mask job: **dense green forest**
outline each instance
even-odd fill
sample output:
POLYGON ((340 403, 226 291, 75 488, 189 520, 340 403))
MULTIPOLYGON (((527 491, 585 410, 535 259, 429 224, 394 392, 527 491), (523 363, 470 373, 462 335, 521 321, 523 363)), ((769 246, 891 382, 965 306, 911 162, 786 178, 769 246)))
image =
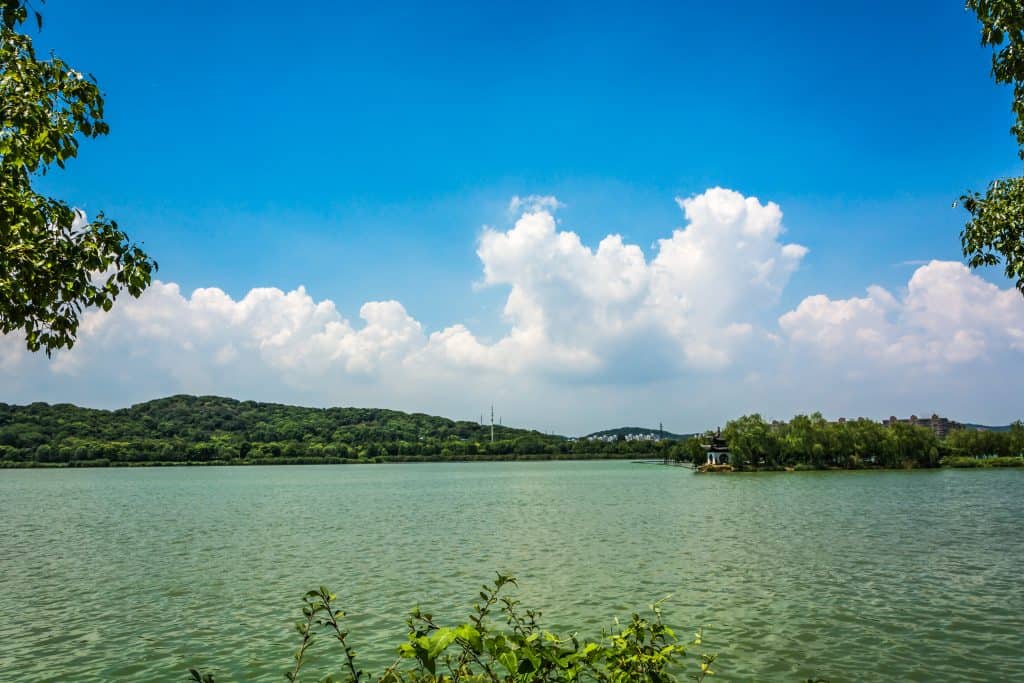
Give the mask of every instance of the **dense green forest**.
MULTIPOLYGON (((929 428, 900 423, 890 426, 866 419, 830 423, 819 412, 811 415, 799 415, 785 423, 769 423, 757 414, 744 416, 728 422, 722 433, 730 451, 729 462, 736 469, 794 469, 936 467, 942 465, 971 466, 991 460, 993 464, 1024 464, 1020 459, 1024 454, 1024 425, 1018 421, 1004 431, 981 431, 973 429, 956 429, 942 440, 929 428)), ((707 442, 707 436, 685 442, 673 455, 681 460, 696 460, 702 457, 701 441, 707 442)))
POLYGON ((246 462, 260 463, 523 458, 627 457, 651 453, 658 445, 652 442, 571 440, 534 431, 495 425, 493 444, 489 425, 382 409, 342 408, 309 408, 205 396, 197 397, 180 395, 111 411, 82 408, 67 404, 0 405, 0 461, 11 464, 42 463, 97 464, 115 463, 246 462))

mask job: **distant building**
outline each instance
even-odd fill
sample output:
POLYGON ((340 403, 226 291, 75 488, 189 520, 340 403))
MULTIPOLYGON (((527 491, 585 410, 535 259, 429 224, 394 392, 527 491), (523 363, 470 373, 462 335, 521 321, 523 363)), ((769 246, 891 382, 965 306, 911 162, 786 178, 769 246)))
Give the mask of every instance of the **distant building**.
POLYGON ((659 433, 649 432, 641 432, 639 433, 609 434, 599 434, 581 437, 590 440, 608 442, 627 441, 631 442, 636 441, 660 441, 664 439, 659 433))
POLYGON ((864 420, 872 421, 868 418, 863 417, 851 418, 841 417, 836 420, 831 422, 831 424, 845 424, 849 422, 854 422, 864 420))
POLYGON ((952 430, 965 428, 963 424, 934 414, 929 418, 920 418, 915 415, 911 415, 910 418, 902 419, 893 416, 883 421, 883 425, 890 426, 899 423, 929 428, 940 438, 946 437, 952 430))

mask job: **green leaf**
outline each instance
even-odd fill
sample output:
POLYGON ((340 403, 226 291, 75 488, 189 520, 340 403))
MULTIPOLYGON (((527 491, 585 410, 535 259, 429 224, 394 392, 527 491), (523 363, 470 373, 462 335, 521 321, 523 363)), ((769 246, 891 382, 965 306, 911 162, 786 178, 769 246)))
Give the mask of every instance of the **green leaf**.
POLYGON ((456 629, 456 636, 460 639, 464 640, 474 652, 479 653, 483 650, 482 638, 480 632, 474 627, 468 624, 463 624, 456 629))
POLYGON ((497 658, 499 662, 510 674, 515 675, 519 669, 519 663, 516 654, 511 651, 506 651, 497 658))
POLYGON ((457 634, 454 628, 447 627, 443 627, 434 632, 429 639, 428 655, 431 659, 435 659, 456 640, 457 634))

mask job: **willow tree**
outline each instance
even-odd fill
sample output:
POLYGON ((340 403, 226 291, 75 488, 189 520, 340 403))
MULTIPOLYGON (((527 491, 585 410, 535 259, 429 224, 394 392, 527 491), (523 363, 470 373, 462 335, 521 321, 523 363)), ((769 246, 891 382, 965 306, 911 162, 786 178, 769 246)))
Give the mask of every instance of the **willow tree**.
MULTIPOLYGON (((963 253, 972 268, 1004 264, 1005 276, 1016 281, 1017 288, 1024 294, 1024 177, 994 179, 983 193, 970 191, 959 200, 971 216, 961 234, 963 253)), ((1024 2, 1020 0, 967 0, 966 8, 974 12, 981 24, 981 44, 992 48, 992 75, 997 83, 1012 85, 1014 122, 1011 131, 1017 141, 1019 158, 1024 159, 1024 2)))
POLYGON ((80 139, 102 137, 110 130, 103 118, 103 96, 94 78, 73 68, 55 55, 39 60, 25 26, 31 20, 40 31, 43 18, 23 0, 0 0, 0 211, 0 333, 23 332, 29 350, 47 352, 74 345, 82 312, 90 306, 108 310, 123 291, 137 298, 150 283, 156 265, 113 221, 100 214, 90 219, 62 199, 42 195, 33 188, 39 177, 77 157, 80 139))

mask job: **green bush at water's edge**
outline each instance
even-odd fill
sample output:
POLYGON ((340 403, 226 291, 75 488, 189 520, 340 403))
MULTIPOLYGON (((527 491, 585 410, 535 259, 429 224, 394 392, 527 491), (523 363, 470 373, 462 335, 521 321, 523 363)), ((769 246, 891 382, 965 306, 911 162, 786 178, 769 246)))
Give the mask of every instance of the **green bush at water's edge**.
MULTIPOLYGON (((322 683, 458 683, 524 683, 586 681, 598 683, 627 683, 632 682, 669 683, 680 680, 680 674, 699 682, 714 674, 711 668, 717 656, 705 654, 685 660, 688 646, 701 646, 702 634, 699 630, 690 644, 684 645, 662 619, 661 602, 652 605, 650 618, 634 614, 625 626, 618 625, 598 640, 579 639, 576 634, 562 635, 545 630, 540 623, 541 612, 521 607, 520 602, 502 593, 504 587, 515 584, 515 578, 499 574, 492 585, 484 585, 468 621, 454 626, 441 625, 431 614, 414 608, 407 620, 408 639, 399 646, 396 662, 379 673, 367 673, 359 668, 349 634, 342 622, 346 614, 334 606, 335 595, 323 586, 304 595, 303 618, 295 624, 300 638, 293 662, 283 674, 287 680, 296 682, 309 672, 309 650, 319 638, 334 644, 342 653, 334 669, 309 675, 322 683), (493 620, 503 620, 506 628, 495 628, 493 620)), ((191 679, 197 683, 215 683, 215 673, 190 668, 191 679)), ((826 683, 821 679, 807 683, 826 683)))

